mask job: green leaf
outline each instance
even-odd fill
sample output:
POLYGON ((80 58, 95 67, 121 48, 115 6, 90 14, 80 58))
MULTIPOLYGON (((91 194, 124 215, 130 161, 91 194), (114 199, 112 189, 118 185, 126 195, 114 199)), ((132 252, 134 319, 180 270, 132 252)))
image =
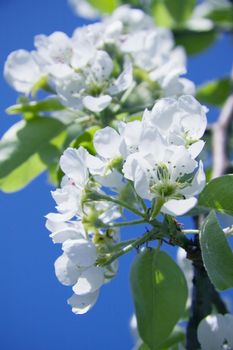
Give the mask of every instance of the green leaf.
POLYGON ((150 350, 146 344, 141 344, 139 348, 137 349, 140 350, 150 350))
POLYGON ((95 8, 101 12, 105 14, 105 13, 109 13, 113 12, 113 11, 118 5, 118 0, 88 0, 89 3, 95 8))
POLYGON ((0 189, 5 192, 8 193, 14 192, 19 190, 23 188, 24 187, 36 177, 40 174, 46 169, 46 165, 42 162, 38 154, 34 154, 34 155, 27 160, 27 161, 10 173, 7 177, 0 179, 0 189))
POLYGON ((167 28, 172 28, 174 25, 174 21, 165 5, 161 1, 157 0, 152 4, 152 14, 154 19, 157 26, 159 26, 167 28))
POLYGON ((209 182, 201 193, 199 197, 199 201, 198 205, 205 208, 214 209, 224 214, 233 215, 233 174, 229 174, 214 179, 209 182))
POLYGON ((183 26, 183 25, 192 14, 193 9, 195 5, 195 0, 154 0, 152 4, 152 12, 155 19, 157 25, 167 27, 174 27, 179 28, 183 26))
POLYGON ((61 104, 59 100, 54 98, 51 98, 40 101, 34 101, 26 103, 18 104, 12 106, 7 109, 6 112, 11 115, 18 114, 31 113, 36 114, 40 112, 45 112, 63 110, 65 107, 61 104))
POLYGON ((188 54, 191 55, 199 53, 205 49, 206 49, 211 46, 217 37, 217 33, 214 30, 199 32, 191 30, 178 30, 174 32, 176 44, 178 45, 182 45, 185 49, 188 54))
POLYGON ((131 284, 136 312, 139 334, 146 345, 152 350, 158 349, 168 337, 171 333, 174 327, 183 314, 185 309, 188 292, 185 278, 182 272, 175 262, 165 253, 154 249, 147 249, 136 257, 131 270, 131 284), (176 291, 176 297, 174 300, 174 291, 176 291))
POLYGON ((188 19, 191 15, 196 2, 196 0, 163 0, 164 4, 166 7, 171 16, 174 20, 176 23, 178 27, 188 19))
POLYGON ((94 126, 88 129, 74 141, 72 142, 71 146, 75 148, 77 148, 81 146, 87 149, 92 155, 96 154, 96 152, 93 143, 93 138, 96 131, 100 129, 100 127, 98 126, 94 126))
POLYGON ((54 92, 54 90, 49 86, 48 81, 48 76, 42 76, 40 80, 36 82, 32 88, 31 93, 32 96, 35 96, 39 90, 44 90, 50 92, 54 92))
POLYGON ((222 8, 216 9, 215 9, 208 14, 207 17, 208 18, 212 20, 215 24, 225 28, 229 30, 233 28, 233 5, 222 8))
MULTIPOLYGON (((61 155, 61 149, 63 145, 66 135, 66 131, 61 133, 50 142, 42 147, 41 148, 38 153, 33 154, 33 155, 14 170, 8 175, 0 180, 0 189, 5 192, 9 193, 17 191, 25 187, 29 183, 36 177, 46 170, 47 167, 51 168, 52 166, 57 167, 58 162, 61 155)), ((22 121, 13 126, 14 129, 18 126, 13 134, 15 134, 20 129, 24 122, 22 121)), ((12 132, 10 128, 8 132, 12 132)))
POLYGON ((212 104, 212 105, 221 107, 224 103, 231 92, 231 80, 228 78, 224 78, 217 80, 208 82, 205 84, 199 87, 196 94, 196 98, 202 103, 212 104))
POLYGON ((0 142, 0 179, 4 178, 11 173, 20 166, 32 156, 36 153, 38 153, 50 142, 63 131, 65 130, 66 126, 58 120, 51 118, 44 117, 42 118, 35 118, 30 121, 21 123, 16 132, 8 132, 0 142))
POLYGON ((233 287, 233 254, 230 247, 228 243, 225 235, 218 223, 218 222, 215 214, 213 210, 208 216, 205 221, 201 229, 200 236, 200 241, 202 253, 203 261, 208 274, 210 279, 217 289, 222 291, 233 287))

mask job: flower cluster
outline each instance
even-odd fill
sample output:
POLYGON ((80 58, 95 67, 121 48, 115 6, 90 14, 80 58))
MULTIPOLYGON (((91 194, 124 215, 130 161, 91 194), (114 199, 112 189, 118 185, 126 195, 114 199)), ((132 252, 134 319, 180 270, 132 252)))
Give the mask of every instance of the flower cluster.
POLYGON ((62 32, 56 32, 48 36, 42 35, 36 35, 34 43, 36 49, 30 52, 23 50, 18 50, 11 53, 5 63, 4 72, 5 77, 9 84, 17 91, 28 95, 35 90, 35 86, 42 85, 60 100, 63 105, 72 110, 86 110, 98 113, 111 106, 122 106, 128 96, 133 92, 136 99, 143 95, 143 106, 147 95, 152 99, 165 96, 175 96, 194 93, 194 84, 188 80, 180 77, 186 70, 186 57, 184 51, 181 47, 175 48, 172 35, 169 30, 158 28, 153 24, 152 19, 140 10, 132 9, 128 6, 121 6, 111 16, 104 18, 101 22, 89 25, 76 29, 71 37, 62 32))
MULTIPOLYGON (((117 206, 104 201, 94 202, 86 204, 82 202, 88 186, 92 186, 89 180, 89 173, 86 164, 87 151, 81 147, 79 150, 68 149, 61 158, 60 165, 65 174, 61 184, 61 188, 51 193, 56 202, 58 213, 51 213, 47 215, 47 221, 46 226, 52 232, 50 236, 54 243, 58 243, 62 244, 63 254, 55 261, 55 270, 58 280, 65 285, 73 285, 74 295, 67 301, 72 307, 72 311, 77 314, 81 314, 87 312, 94 304, 98 297, 100 287, 111 279, 117 273, 117 261, 104 268, 96 266, 96 261, 107 248, 107 252, 115 244, 118 238, 118 231, 110 228, 105 231, 98 229, 98 221, 104 226, 120 216, 120 212, 117 206)), ((95 184, 95 190, 99 192, 99 188, 95 184)))
POLYGON ((206 110, 191 95, 184 95, 177 99, 165 98, 157 101, 151 111, 145 110, 142 120, 135 120, 127 123, 119 122, 118 131, 108 126, 95 132, 93 143, 96 151, 96 156, 90 154, 82 146, 78 149, 68 148, 61 157, 60 166, 64 174, 61 184, 61 188, 52 193, 57 205, 58 213, 52 213, 47 216, 47 227, 52 232, 51 237, 55 243, 62 243, 63 254, 55 263, 56 276, 64 284, 73 286, 74 295, 69 301, 75 313, 84 313, 95 303, 100 286, 115 275, 117 267, 115 262, 109 265, 98 263, 112 253, 116 244, 118 234, 114 228, 117 224, 115 220, 120 219, 124 207, 139 212, 148 205, 144 200, 150 200, 150 207, 145 211, 148 215, 148 221, 152 220, 161 213, 173 216, 182 215, 195 206, 197 200, 195 196, 202 191, 205 184, 205 176, 202 163, 195 160, 205 144, 201 139, 206 127, 206 110), (134 200, 129 195, 129 187, 134 196, 134 200))

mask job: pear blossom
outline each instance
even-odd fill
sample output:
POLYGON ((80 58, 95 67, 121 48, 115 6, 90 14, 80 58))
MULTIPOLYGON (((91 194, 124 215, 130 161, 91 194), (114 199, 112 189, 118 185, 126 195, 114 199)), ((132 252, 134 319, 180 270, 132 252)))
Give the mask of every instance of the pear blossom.
POLYGON ((88 18, 93 19, 98 17, 99 16, 99 12, 85 0, 69 0, 69 3, 73 9, 76 14, 85 18, 88 18))
POLYGON ((155 103, 155 104, 151 111, 146 110, 143 115, 143 121, 147 126, 156 128, 167 138, 168 142, 178 145, 184 145, 189 148, 190 152, 194 158, 198 155, 204 146, 204 142, 200 140, 203 135, 207 126, 207 120, 206 113, 208 109, 204 107, 191 95, 182 95, 178 99, 170 98, 162 99, 155 103))
POLYGON ((100 112, 109 106, 114 96, 119 94, 128 89, 133 82, 132 67, 129 63, 122 72, 116 79, 112 78, 113 63, 109 55, 104 51, 99 50, 93 59, 84 70, 79 73, 75 73, 63 80, 56 80, 56 90, 62 103, 68 107, 74 109, 80 109, 85 108, 93 112, 100 112))
POLYGON ((161 209, 162 212, 171 215, 182 215, 196 205, 197 200, 194 196, 203 190, 205 183, 205 175, 203 169, 202 163, 198 164, 191 156, 187 149, 183 146, 168 145, 160 136, 156 137, 153 131, 147 130, 146 137, 139 145, 139 152, 132 154, 127 158, 123 168, 124 177, 134 182, 134 186, 136 191, 141 198, 151 200, 161 198, 164 203, 161 209))
POLYGON ((197 331, 198 339, 201 345, 201 350, 219 350, 224 349, 229 350, 233 349, 233 336, 232 332, 233 324, 233 316, 230 314, 221 315, 220 313, 215 315, 210 315, 203 319, 200 323, 197 331))
POLYGON ((127 4, 123 4, 125 5, 120 6, 109 16, 104 19, 106 23, 111 23, 118 22, 122 23, 123 33, 125 34, 146 29, 153 28, 154 24, 152 18, 139 9, 132 8, 127 4))

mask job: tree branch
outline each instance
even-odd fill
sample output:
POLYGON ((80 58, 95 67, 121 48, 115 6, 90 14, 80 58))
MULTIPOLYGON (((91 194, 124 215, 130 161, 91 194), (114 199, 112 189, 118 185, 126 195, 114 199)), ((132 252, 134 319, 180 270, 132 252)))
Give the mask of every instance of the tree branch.
MULTIPOLYGON (((194 255, 190 255, 187 250, 187 256, 193 263, 194 274, 193 281, 193 286, 191 312, 187 328, 187 339, 186 346, 187 350, 196 350, 200 348, 197 336, 197 329, 200 322, 206 316, 211 313, 213 305, 215 306, 218 312, 227 313, 227 309, 219 294, 215 289, 208 276, 203 263, 198 235, 196 235, 194 239, 194 245, 196 249, 193 249, 194 255)), ((228 171, 230 163, 228 150, 231 127, 233 119, 233 95, 230 95, 224 105, 217 122, 212 126, 212 132, 213 167, 212 178, 215 178, 224 175, 228 171)), ((194 217, 196 229, 200 227, 204 217, 194 217)))
POLYGON ((218 120, 213 126, 212 131, 213 139, 212 137, 213 159, 213 169, 212 178, 215 178, 221 176, 226 173, 228 168, 230 165, 228 153, 228 146, 231 128, 231 126, 233 119, 233 94, 229 97, 225 103, 218 120))

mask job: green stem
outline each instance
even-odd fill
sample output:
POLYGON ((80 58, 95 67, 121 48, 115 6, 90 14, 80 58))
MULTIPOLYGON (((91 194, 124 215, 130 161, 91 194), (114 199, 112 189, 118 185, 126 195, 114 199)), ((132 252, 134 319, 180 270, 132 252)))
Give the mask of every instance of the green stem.
POLYGON ((127 203, 118 199, 108 196, 103 195, 99 195, 99 199, 105 200, 111 202, 112 202, 121 206, 129 210, 137 215, 142 217, 144 220, 148 220, 147 219, 146 215, 142 213, 138 210, 135 208, 131 206, 127 203))
POLYGON ((123 247, 124 248, 115 253, 109 254, 109 259, 101 266, 105 266, 109 264, 110 264, 118 258, 124 255, 134 249, 139 247, 153 238, 151 237, 155 238, 155 234, 159 232, 153 229, 145 234, 141 237, 137 239, 136 239, 127 245, 123 247))
POLYGON ((134 220, 126 222, 122 222, 114 223, 107 225, 102 226, 106 228, 117 227, 121 227, 126 226, 137 225, 143 223, 150 223, 143 219, 139 219, 141 220, 134 220))
POLYGON ((160 197, 155 201, 155 202, 152 208, 152 211, 150 217, 151 220, 155 218, 160 212, 162 207, 165 202, 164 198, 160 197))

